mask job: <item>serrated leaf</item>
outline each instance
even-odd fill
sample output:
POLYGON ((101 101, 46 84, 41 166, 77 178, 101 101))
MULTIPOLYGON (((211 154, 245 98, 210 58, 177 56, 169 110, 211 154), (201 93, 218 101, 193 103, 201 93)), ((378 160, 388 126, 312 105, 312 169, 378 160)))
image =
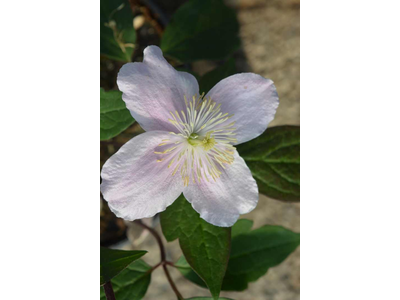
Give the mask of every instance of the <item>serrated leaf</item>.
POLYGON ((100 0, 100 53, 111 59, 130 63, 136 40, 136 32, 133 26, 133 15, 131 11, 130 5, 127 0, 100 0))
POLYGON ((100 285, 102 285, 109 281, 127 267, 131 263, 138 259, 147 253, 147 251, 127 251, 111 249, 103 247, 100 247, 100 285))
MULTIPOLYGON (((116 299, 121 300, 135 300, 142 299, 145 294, 150 283, 151 277, 151 267, 146 263, 140 259, 131 264, 117 276, 111 280, 116 299)), ((100 300, 105 300, 106 298, 103 288, 101 288, 100 295, 100 300)))
MULTIPOLYGON (((236 233, 232 238, 232 243, 231 254, 221 290, 242 291, 246 289, 249 282, 255 281, 265 274, 269 268, 276 266, 282 262, 296 249, 299 244, 300 240, 299 234, 279 226, 274 226, 266 225, 250 232, 249 225, 251 221, 242 219, 238 221, 233 227, 231 231, 236 233)), ((205 287, 204 282, 190 268, 183 255, 175 265, 185 278, 201 286, 205 287)))
POLYGON ((201 59, 212 59, 216 60, 223 59, 234 51, 240 47, 240 40, 238 35, 239 27, 234 10, 227 7, 222 0, 190 0, 179 8, 166 28, 161 41, 161 48, 165 55, 169 56, 184 62, 189 62, 201 59))
POLYGON ((100 140, 106 140, 116 136, 126 129, 135 122, 124 102, 122 99, 122 93, 119 91, 110 91, 106 92, 104 89, 100 88, 100 140))
POLYGON ((187 261, 195 272, 202 278, 207 285, 214 299, 218 299, 222 282, 228 262, 230 249, 230 239, 231 229, 227 228, 214 226, 201 219, 199 215, 192 207, 182 194, 178 199, 161 214, 161 222, 163 233, 168 241, 172 241, 179 238, 179 243, 183 253, 187 261))
POLYGON ((202 92, 206 93, 214 87, 217 83, 223 79, 236 73, 235 60, 232 58, 227 61, 227 62, 211 71, 202 76, 199 82, 200 90, 200 95, 202 92))
POLYGON ((300 126, 278 126, 269 128, 259 137, 246 143, 240 145, 236 148, 246 162, 258 184, 259 191, 269 197, 280 200, 287 201, 300 201, 300 126))

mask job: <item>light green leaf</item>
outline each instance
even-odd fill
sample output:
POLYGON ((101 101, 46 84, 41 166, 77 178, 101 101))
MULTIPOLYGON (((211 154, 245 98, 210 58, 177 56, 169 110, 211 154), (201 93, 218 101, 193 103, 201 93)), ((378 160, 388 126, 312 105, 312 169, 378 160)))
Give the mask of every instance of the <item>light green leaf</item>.
POLYGON ((199 83, 200 89, 200 93, 204 92, 205 93, 206 93, 214 87, 217 83, 223 79, 236 73, 236 71, 235 62, 233 58, 231 58, 224 64, 207 73, 200 79, 199 83))
POLYGON ((128 0, 100 0, 100 53, 112 59, 125 62, 130 62, 133 52, 136 39, 136 32, 133 26, 133 15, 131 11, 130 5, 128 0))
POLYGON ((238 34, 239 26, 236 17, 235 12, 231 9, 225 6, 222 0, 190 0, 179 8, 166 28, 161 41, 161 48, 165 55, 169 56, 184 62, 189 62, 201 59, 212 59, 216 60, 224 58, 240 47, 240 41, 238 34))
POLYGON ((106 140, 116 136, 126 129, 135 122, 124 102, 122 99, 122 93, 119 91, 110 91, 106 92, 104 89, 100 88, 100 140, 106 140))
MULTIPOLYGON (((145 294, 150 283, 151 277, 151 267, 142 260, 140 259, 131 264, 117 276, 111 280, 116 299, 121 300, 135 300, 142 299, 145 294)), ((100 295, 100 300, 105 300, 106 298, 103 288, 101 288, 100 295)))
POLYGON ((147 251, 128 251, 109 249, 104 247, 100 247, 100 285, 103 285, 117 275, 131 263, 141 257, 147 253, 147 251))
MULTIPOLYGON (((296 249, 299 244, 300 240, 299 234, 291 231, 279 226, 274 226, 266 225, 250 232, 249 225, 253 222, 245 219, 239 221, 232 227, 232 233, 236 232, 232 239, 231 255, 229 261, 227 270, 222 285, 222 290, 241 291, 245 290, 250 282, 255 281, 266 274, 269 268, 276 266, 282 262, 296 249)), ((184 257, 182 256, 175 265, 185 278, 201 286, 205 287, 204 282, 191 270, 184 257)))
POLYGON ((193 269, 204 281, 207 285, 214 299, 218 299, 222 282, 228 262, 230 249, 230 238, 231 228, 217 227, 212 225, 203 220, 182 195, 178 199, 161 214, 161 224, 164 235, 168 241, 172 241, 178 238, 182 251, 185 256, 187 261, 193 269))
POLYGON ((296 126, 279 126, 269 128, 259 137, 246 143, 240 145, 236 148, 246 162, 257 182, 260 192, 272 198, 287 201, 300 201, 300 127, 296 126))

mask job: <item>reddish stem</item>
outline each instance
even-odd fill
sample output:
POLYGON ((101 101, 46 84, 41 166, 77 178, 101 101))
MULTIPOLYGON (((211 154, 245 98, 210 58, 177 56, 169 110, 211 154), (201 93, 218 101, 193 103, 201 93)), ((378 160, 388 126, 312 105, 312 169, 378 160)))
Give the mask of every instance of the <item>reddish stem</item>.
POLYGON ((106 299, 109 300, 116 300, 115 295, 113 290, 112 285, 110 281, 109 281, 103 285, 104 291, 105 291, 106 299))
POLYGON ((173 265, 172 263, 166 261, 166 254, 165 249, 160 236, 155 229, 152 228, 146 225, 139 220, 134 221, 134 224, 135 223, 142 227, 146 229, 153 235, 157 242, 160 248, 161 260, 160 264, 156 265, 157 268, 161 263, 163 265, 163 269, 170 285, 179 300, 184 300, 183 296, 181 295, 173 281, 168 270, 166 265, 168 264, 173 265))

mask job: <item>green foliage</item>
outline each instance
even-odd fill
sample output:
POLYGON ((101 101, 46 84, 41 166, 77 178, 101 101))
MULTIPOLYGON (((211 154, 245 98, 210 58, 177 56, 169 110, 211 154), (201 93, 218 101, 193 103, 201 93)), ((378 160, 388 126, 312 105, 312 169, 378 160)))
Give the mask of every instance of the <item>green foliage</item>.
MULTIPOLYGON (((121 300, 135 300, 142 299, 145 294, 150 283, 151 277, 151 267, 142 260, 140 259, 131 264, 117 276, 111 280, 116 299, 121 300)), ((103 288, 101 288, 100 295, 100 300, 105 300, 106 298, 103 288)))
POLYGON ((170 23, 166 28, 161 41, 161 48, 165 55, 169 56, 184 62, 189 62, 202 59, 212 59, 216 60, 224 58, 240 47, 240 40, 238 36, 239 26, 236 17, 235 12, 231 9, 225 6, 222 0, 190 0, 179 8, 174 15, 170 23))
POLYGON ((207 287, 203 280, 195 273, 186 260, 184 256, 181 256, 175 264, 174 263, 175 266, 181 273, 184 277, 200 286, 205 287, 207 287))
POLYGON ((199 83, 200 89, 200 93, 204 92, 206 93, 220 81, 223 79, 236 73, 235 60, 231 57, 226 63, 205 74, 200 80, 199 83))
MULTIPOLYGON (((231 253, 225 277, 222 286, 222 290, 241 291, 245 290, 250 282, 255 281, 265 274, 270 267, 274 267, 282 262, 296 249, 300 241, 300 235, 291 231, 279 226, 274 226, 266 225, 251 232, 251 226, 253 222, 249 220, 241 219, 232 227, 232 244, 231 253)), ((206 287, 203 281, 191 270, 184 257, 181 257, 175 265, 182 274, 189 280, 201 286, 206 287)))
POLYGON ((257 182, 260 192, 268 196, 279 200, 290 201, 300 201, 300 127, 296 126, 279 126, 269 128, 259 137, 246 143, 240 145, 236 148, 246 162, 257 182))
POLYGON ((284 228, 280 226, 274 226, 266 225, 258 229, 237 235, 233 240, 232 245, 231 254, 226 275, 224 279, 223 290, 243 290, 247 288, 247 283, 255 281, 266 273, 269 268, 277 265, 284 261, 298 246, 300 242, 300 235, 284 228))
POLYGON ((193 269, 204 281, 207 285, 214 299, 218 299, 222 282, 228 262, 230 249, 230 240, 231 228, 226 228, 213 226, 200 218, 199 214, 195 211, 182 194, 178 199, 161 214, 161 224, 164 235, 168 241, 172 241, 178 238, 183 253, 187 261, 193 269))
POLYGON ((136 39, 136 32, 133 26, 133 15, 128 0, 100 0, 100 53, 108 57, 108 58, 120 61, 127 62, 131 61, 132 56, 136 39))
POLYGON ((103 247, 100 247, 100 285, 103 285, 117 275, 129 265, 129 264, 138 259, 147 253, 147 251, 130 251, 116 250, 103 247))
POLYGON ((129 127, 135 121, 132 117, 123 100, 122 99, 122 93, 119 91, 110 91, 106 92, 104 89, 100 88, 100 140, 106 140, 116 136, 129 127))
POLYGON ((253 221, 252 220, 244 219, 239 219, 234 225, 232 228, 232 235, 231 233, 232 239, 241 234, 247 233, 250 232, 253 225, 253 221))

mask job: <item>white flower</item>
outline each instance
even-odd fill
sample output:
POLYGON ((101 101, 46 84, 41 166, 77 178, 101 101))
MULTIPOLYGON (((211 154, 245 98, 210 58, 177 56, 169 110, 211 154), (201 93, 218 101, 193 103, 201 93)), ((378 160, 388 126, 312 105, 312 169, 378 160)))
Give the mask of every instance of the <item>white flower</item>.
POLYGON ((256 207, 258 200, 258 190, 257 185, 244 161, 233 146, 255 138, 265 131, 269 122, 273 120, 279 101, 273 81, 252 73, 236 74, 221 81, 204 96, 199 95, 199 87, 195 77, 188 73, 176 71, 164 58, 160 49, 155 46, 145 48, 143 63, 129 63, 124 65, 119 72, 117 81, 119 89, 123 92, 123 99, 134 118, 146 132, 135 137, 127 143, 104 164, 101 174, 102 178, 101 191, 111 210, 119 217, 130 220, 150 217, 163 211, 177 199, 182 193, 204 220, 216 226, 228 227, 233 225, 241 214, 248 213, 256 207))

